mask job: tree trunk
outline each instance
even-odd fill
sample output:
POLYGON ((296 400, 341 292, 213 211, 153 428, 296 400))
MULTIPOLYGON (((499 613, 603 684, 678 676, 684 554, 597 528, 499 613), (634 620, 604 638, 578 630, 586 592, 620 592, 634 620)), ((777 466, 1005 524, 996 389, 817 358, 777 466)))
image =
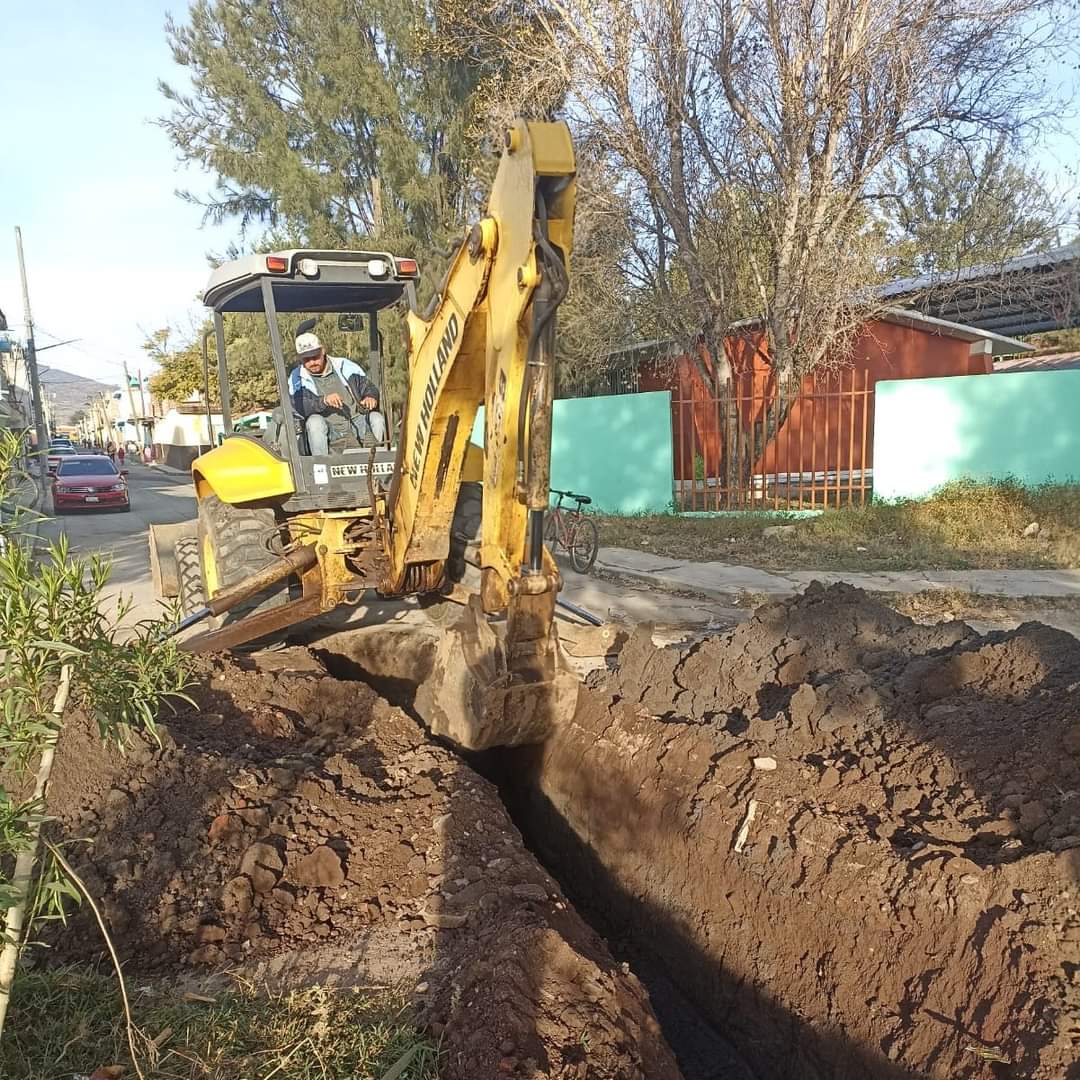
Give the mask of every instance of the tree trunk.
MULTIPOLYGON (((26 912, 31 893, 39 843, 41 822, 37 821, 31 826, 29 842, 16 858, 13 879, 16 901, 8 910, 5 918, 3 950, 0 954, 0 1038, 2 1036, 22 942, 26 912)), ((61 720, 67 705, 71 681, 71 667, 64 664, 54 701, 52 714, 56 722, 55 730, 48 735, 41 754, 33 796, 33 803, 43 803, 51 773, 61 720)))

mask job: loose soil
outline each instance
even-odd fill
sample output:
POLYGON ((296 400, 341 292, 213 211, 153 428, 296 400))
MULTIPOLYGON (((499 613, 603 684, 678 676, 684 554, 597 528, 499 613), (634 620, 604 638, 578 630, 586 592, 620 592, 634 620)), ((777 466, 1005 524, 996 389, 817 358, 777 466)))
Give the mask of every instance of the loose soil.
MULTIPOLYGON (((119 953, 131 973, 172 977, 226 971, 287 985, 311 982, 403 983, 413 990, 420 1024, 442 1040, 444 1077, 477 1080, 493 1077, 676 1079, 679 1074, 640 984, 574 911, 555 882, 525 849, 494 788, 367 685, 333 679, 303 651, 257 659, 205 661, 196 707, 182 710, 162 731, 162 747, 142 739, 123 754, 101 749, 88 719, 73 717, 59 744, 49 802, 58 835, 91 841, 77 856, 78 872, 102 907, 119 953)), ((87 959, 102 952, 89 912, 83 909, 53 944, 59 960, 87 959)))
POLYGON ((739 1049, 759 1077, 1078 1077, 1080 1067, 1080 640, 1036 623, 980 637, 959 621, 925 627, 842 584, 761 608, 748 623, 680 649, 655 649, 645 626, 624 646, 616 671, 595 675, 572 722, 544 747, 516 751, 498 763, 516 820, 546 864, 607 930, 660 958, 666 974, 739 1049))

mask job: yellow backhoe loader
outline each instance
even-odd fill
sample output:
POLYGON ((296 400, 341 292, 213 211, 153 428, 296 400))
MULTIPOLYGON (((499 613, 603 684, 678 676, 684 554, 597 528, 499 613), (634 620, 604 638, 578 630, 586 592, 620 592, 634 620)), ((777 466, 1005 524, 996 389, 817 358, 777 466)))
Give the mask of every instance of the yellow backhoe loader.
POLYGON ((159 595, 179 598, 185 617, 177 629, 211 624, 184 644, 194 652, 226 649, 273 635, 374 589, 384 598, 417 595, 448 607, 457 617, 443 620, 434 668, 418 696, 418 708, 433 731, 471 749, 540 741, 575 705, 578 683, 562 662, 554 617, 561 574, 542 540, 548 503, 556 311, 567 292, 575 200, 575 162, 566 124, 516 121, 508 131, 485 217, 466 231, 427 312, 416 311, 416 262, 384 252, 295 250, 248 256, 215 269, 203 297, 213 316, 224 428, 232 430, 223 320, 227 312, 262 312, 268 325, 279 402, 266 431, 232 434, 191 465, 199 511, 195 521, 151 529, 151 562, 159 595), (408 301, 409 387, 396 446, 331 445, 328 455, 310 455, 293 408, 278 315, 337 313, 342 330, 368 320, 369 374, 381 364, 378 311, 408 301), (476 593, 461 585, 466 548, 479 523, 479 544, 468 548, 480 574, 476 593), (469 442, 481 403, 485 407, 483 449, 469 442))

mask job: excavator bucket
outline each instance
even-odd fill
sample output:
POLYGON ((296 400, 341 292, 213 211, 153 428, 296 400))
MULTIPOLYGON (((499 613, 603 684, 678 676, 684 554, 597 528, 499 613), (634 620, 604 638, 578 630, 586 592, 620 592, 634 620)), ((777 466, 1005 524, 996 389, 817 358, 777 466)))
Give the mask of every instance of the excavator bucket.
POLYGON ((572 717, 576 706, 579 681, 565 663, 553 621, 545 638, 516 644, 511 658, 499 627, 489 624, 474 601, 464 608, 459 621, 441 632, 429 674, 417 689, 413 706, 434 734, 445 737, 464 749, 481 750, 497 746, 514 746, 542 742, 561 723, 572 717))

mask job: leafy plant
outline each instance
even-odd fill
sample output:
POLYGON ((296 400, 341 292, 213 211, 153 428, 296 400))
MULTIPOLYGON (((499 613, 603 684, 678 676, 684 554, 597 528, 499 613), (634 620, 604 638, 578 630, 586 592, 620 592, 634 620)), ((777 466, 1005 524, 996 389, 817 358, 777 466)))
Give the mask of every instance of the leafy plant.
POLYGON ((0 1033, 6 1011, 18 953, 37 919, 62 915, 64 902, 78 895, 51 858, 36 866, 41 829, 47 819, 44 798, 55 747, 69 702, 96 719, 102 738, 123 746, 132 728, 153 732, 159 707, 181 694, 189 679, 184 657, 171 640, 161 640, 156 624, 146 623, 131 631, 120 628, 131 604, 106 602, 104 592, 110 577, 110 562, 98 556, 82 557, 73 554, 65 538, 38 551, 30 528, 34 515, 18 508, 19 492, 25 490, 25 475, 20 467, 21 439, 9 432, 0 432, 0 504, 10 508, 0 520, 0 747, 4 761, 0 777, 0 902, 5 907, 3 948, 0 954, 0 1033))

